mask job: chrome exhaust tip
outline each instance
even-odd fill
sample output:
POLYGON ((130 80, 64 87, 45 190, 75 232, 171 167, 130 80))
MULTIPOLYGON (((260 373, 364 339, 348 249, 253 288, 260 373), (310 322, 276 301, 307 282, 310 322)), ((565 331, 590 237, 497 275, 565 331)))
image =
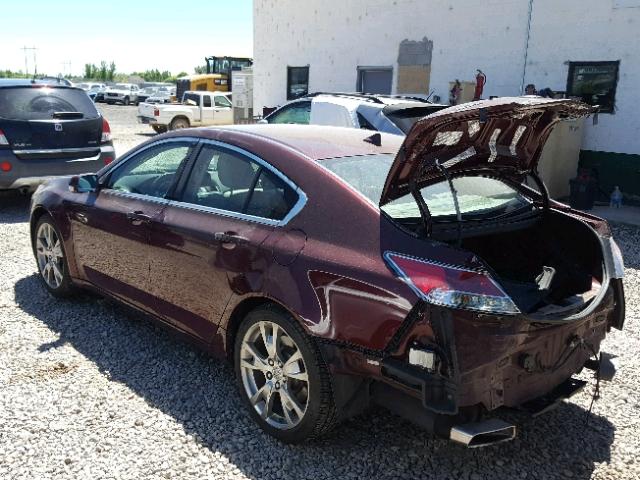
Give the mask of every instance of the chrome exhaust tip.
POLYGON ((511 440, 515 438, 516 434, 516 426, 499 419, 489 419, 484 421, 453 426, 450 431, 449 437, 452 441, 463 444, 469 448, 473 448, 486 446, 511 440))

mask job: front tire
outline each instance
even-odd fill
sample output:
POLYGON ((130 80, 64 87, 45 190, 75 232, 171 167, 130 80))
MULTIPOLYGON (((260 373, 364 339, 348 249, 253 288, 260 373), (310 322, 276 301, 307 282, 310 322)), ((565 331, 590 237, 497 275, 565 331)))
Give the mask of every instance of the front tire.
POLYGON ((128 106, 130 104, 130 100, 129 97, 124 97, 123 102, 122 102, 124 106, 128 106))
POLYGON ((51 217, 47 213, 38 220, 36 225, 34 243, 34 250, 40 278, 44 285, 51 295, 58 297, 67 297, 75 293, 69 272, 67 260, 62 238, 51 217))
POLYGON ((286 443, 299 443, 319 437, 333 428, 336 423, 336 409, 332 391, 330 374, 315 343, 289 314, 276 307, 261 307, 250 312, 242 322, 235 338, 234 355, 235 372, 240 394, 253 419, 265 432, 286 443))

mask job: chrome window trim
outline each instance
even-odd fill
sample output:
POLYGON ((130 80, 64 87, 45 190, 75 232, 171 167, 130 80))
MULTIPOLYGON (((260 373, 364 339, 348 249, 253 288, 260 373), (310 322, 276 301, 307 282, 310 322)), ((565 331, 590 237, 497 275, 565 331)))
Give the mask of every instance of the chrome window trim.
POLYGON ((283 219, 277 220, 261 217, 185 202, 121 191, 105 188, 105 190, 121 197, 146 200, 165 205, 171 205, 191 210, 220 215, 231 218, 277 227, 286 226, 304 207, 308 200, 306 193, 283 173, 272 165, 256 155, 242 148, 220 141, 189 136, 168 138, 151 143, 146 146, 128 153, 100 174, 99 181, 107 177, 127 162, 134 156, 156 146, 168 143, 191 141, 195 146, 199 143, 212 145, 236 152, 252 160, 278 177, 291 187, 298 196, 298 200, 283 219))
POLYGON ((195 147, 200 139, 197 137, 190 137, 186 136, 184 137, 173 137, 157 141, 149 144, 144 147, 128 152, 123 157, 112 162, 103 172, 99 174, 99 184, 105 178, 112 174, 116 169, 121 167, 134 156, 156 146, 168 143, 182 141, 192 142, 195 147))
POLYGON ((176 206, 206 213, 211 213, 246 221, 279 227, 286 225, 303 209, 307 202, 308 198, 304 191, 291 180, 283 173, 272 165, 256 155, 248 151, 234 145, 210 139, 201 139, 202 145, 211 145, 236 152, 248 158, 275 175, 287 184, 298 195, 298 199, 283 219, 279 220, 272 219, 245 214, 181 201, 172 200, 171 204, 176 206))
POLYGON ((162 205, 167 205, 172 202, 168 199, 157 197, 141 194, 116 190, 112 189, 104 189, 103 191, 108 194, 120 197, 142 200, 162 205))

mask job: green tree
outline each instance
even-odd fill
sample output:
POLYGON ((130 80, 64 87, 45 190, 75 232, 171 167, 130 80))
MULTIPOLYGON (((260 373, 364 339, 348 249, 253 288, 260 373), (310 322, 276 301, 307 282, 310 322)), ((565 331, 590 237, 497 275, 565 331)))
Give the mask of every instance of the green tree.
POLYGON ((194 69, 194 73, 197 74, 206 74, 207 72, 206 66, 196 66, 194 69))
POLYGON ((116 66, 114 61, 111 61, 108 68, 107 74, 107 78, 109 81, 113 81, 114 79, 115 74, 116 70, 116 66))
POLYGON ((102 60, 100 64, 100 66, 98 74, 98 78, 103 81, 107 81, 108 75, 108 69, 107 62, 103 60, 102 60))

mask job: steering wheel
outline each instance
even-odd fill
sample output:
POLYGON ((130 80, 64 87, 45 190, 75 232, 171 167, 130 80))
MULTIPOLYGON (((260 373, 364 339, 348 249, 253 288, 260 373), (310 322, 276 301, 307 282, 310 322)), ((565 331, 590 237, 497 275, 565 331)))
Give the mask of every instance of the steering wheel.
POLYGON ((173 183, 174 173, 167 173, 153 179, 149 180, 149 189, 160 196, 162 196, 167 193, 173 183))

